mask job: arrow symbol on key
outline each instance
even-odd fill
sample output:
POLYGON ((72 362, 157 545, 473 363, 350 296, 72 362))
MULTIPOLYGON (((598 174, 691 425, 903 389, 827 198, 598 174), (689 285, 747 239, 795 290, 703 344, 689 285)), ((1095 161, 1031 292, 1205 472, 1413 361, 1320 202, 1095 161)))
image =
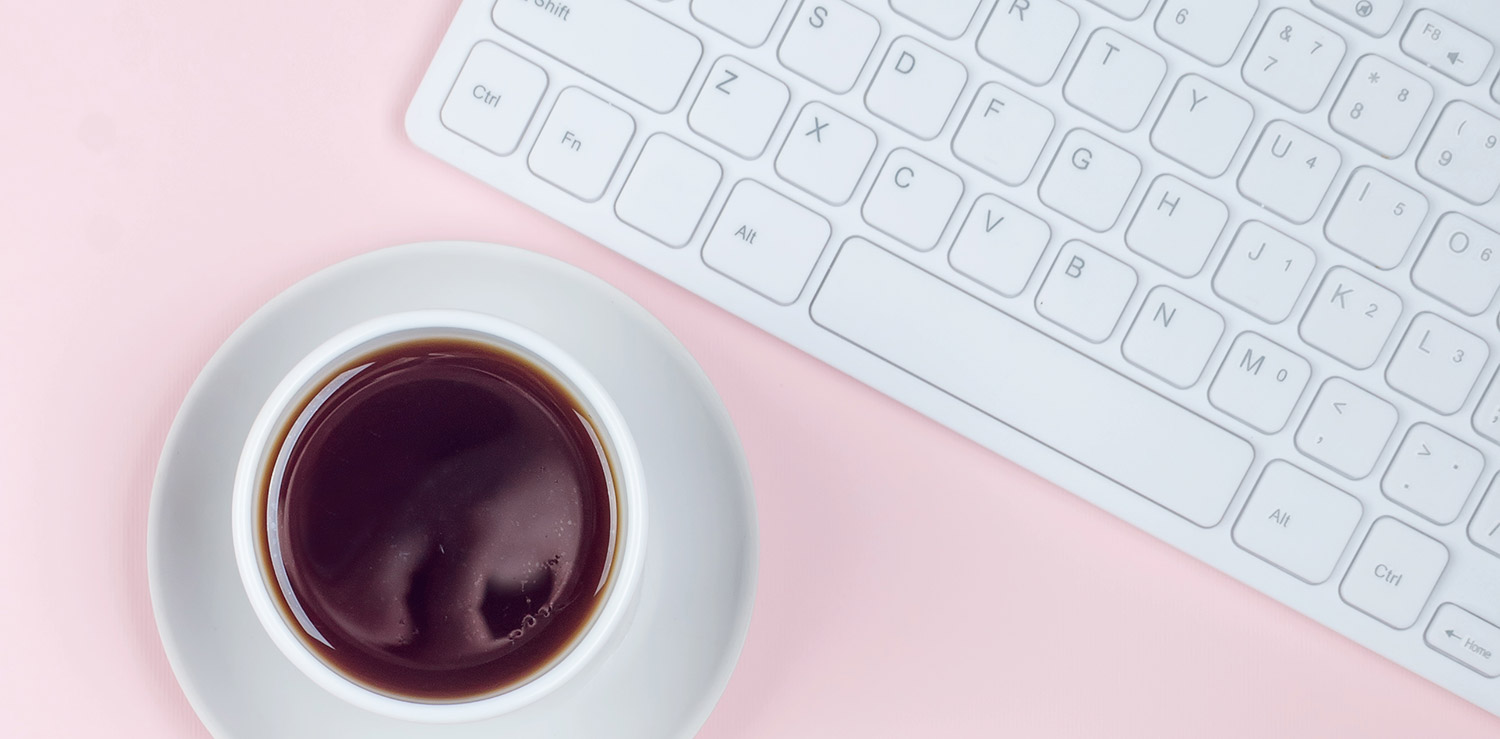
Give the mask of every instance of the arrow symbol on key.
POLYGON ((1450 52, 1446 55, 1451 64, 1456 64, 1460 62, 1459 56, 1459 52, 1450 52))
POLYGON ((1463 637, 1456 634, 1454 630, 1449 629, 1445 631, 1448 637, 1456 639, 1462 639, 1463 637))
POLYGON ((1334 402, 1333 407, 1338 414, 1342 415, 1345 407, 1348 403, 1340 402, 1334 402))
POLYGON ((1418 454, 1418 456, 1432 456, 1429 447, 1425 444, 1421 445, 1422 450, 1418 454))

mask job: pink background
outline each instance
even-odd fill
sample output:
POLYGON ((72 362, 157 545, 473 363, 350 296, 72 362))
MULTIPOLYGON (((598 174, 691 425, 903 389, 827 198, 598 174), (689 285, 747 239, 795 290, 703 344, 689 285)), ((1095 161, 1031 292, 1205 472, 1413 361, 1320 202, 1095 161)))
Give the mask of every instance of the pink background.
POLYGON ((1475 737, 1500 735, 1498 720, 807 357, 577 234, 417 151, 403 136, 400 117, 457 3, 386 0, 4 2, 0 7, 0 570, 0 736, 207 736, 171 676, 152 620, 144 563, 146 513, 152 476, 168 426, 194 375, 230 331, 273 294, 319 268, 377 247, 436 238, 514 243, 580 265, 620 287, 665 321, 705 367, 738 423, 757 482, 762 544, 759 600, 742 662, 703 737, 1090 735, 1475 737))

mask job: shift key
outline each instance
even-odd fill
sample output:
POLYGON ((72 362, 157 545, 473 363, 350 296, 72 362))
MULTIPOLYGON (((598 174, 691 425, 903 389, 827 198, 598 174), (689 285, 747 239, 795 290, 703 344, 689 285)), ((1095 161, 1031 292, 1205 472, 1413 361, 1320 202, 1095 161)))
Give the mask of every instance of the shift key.
POLYGON ((697 38, 660 17, 624 0, 497 0, 491 15, 496 26, 530 45, 657 112, 666 113, 676 107, 702 55, 702 44, 697 38))

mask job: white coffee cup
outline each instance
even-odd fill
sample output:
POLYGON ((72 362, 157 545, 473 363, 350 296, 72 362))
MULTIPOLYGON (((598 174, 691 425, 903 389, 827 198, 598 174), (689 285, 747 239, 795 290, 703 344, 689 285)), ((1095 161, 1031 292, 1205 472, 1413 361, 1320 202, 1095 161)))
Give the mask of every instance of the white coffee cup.
POLYGON ((296 364, 271 393, 251 427, 236 471, 231 512, 233 547, 242 585, 263 628, 286 658, 319 686, 355 706, 392 718, 429 723, 449 723, 479 720, 511 712, 536 701, 576 677, 587 666, 600 660, 618 641, 637 599, 645 558, 647 510, 644 480, 637 450, 623 417, 603 387, 573 358, 550 341, 525 328, 496 317, 463 311, 427 310, 388 315, 363 322, 331 338, 296 364), (307 645, 299 624, 289 621, 277 601, 279 585, 262 564, 259 523, 267 492, 262 488, 265 469, 278 455, 282 429, 308 398, 332 379, 332 373, 357 358, 396 344, 430 338, 459 338, 486 343, 530 361, 568 391, 595 425, 610 461, 616 489, 615 519, 618 542, 605 593, 591 621, 553 663, 537 671, 525 681, 489 695, 462 702, 428 702, 391 696, 364 686, 329 665, 307 645))

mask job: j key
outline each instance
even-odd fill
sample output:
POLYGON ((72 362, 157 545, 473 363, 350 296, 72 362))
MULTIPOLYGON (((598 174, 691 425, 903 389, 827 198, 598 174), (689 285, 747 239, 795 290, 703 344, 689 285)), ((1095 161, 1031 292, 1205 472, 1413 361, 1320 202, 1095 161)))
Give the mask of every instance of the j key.
POLYGON ((1463 407, 1489 356, 1489 348, 1484 340, 1432 313, 1422 313, 1416 317, 1399 345, 1386 373, 1388 383, 1394 388, 1442 414, 1456 413, 1463 407))
POLYGON ((1125 234, 1125 240, 1129 248, 1183 277, 1192 277, 1199 273, 1227 223, 1229 212, 1224 203, 1172 175, 1161 175, 1153 182, 1125 234))
POLYGON ((1325 382, 1315 398, 1295 436, 1295 444, 1303 453, 1350 479, 1362 479, 1370 473, 1399 421, 1397 411, 1391 404, 1341 378, 1334 377, 1325 382))
POLYGON ((998 83, 991 82, 983 86, 976 95, 953 141, 953 151, 956 156, 1004 183, 1014 186, 1019 185, 1029 177, 1054 127, 1054 117, 1049 109, 998 83))
POLYGON ((707 238, 702 255, 704 262, 710 267, 777 303, 788 305, 796 301, 831 234, 831 228, 827 220, 784 196, 752 180, 742 180, 735 187, 707 238))
POLYGON ((1214 277, 1213 288, 1219 296, 1270 323, 1279 323, 1287 318, 1304 289, 1315 265, 1315 256, 1310 248, 1258 221, 1249 221, 1240 228, 1214 277))
POLYGON ((1370 167, 1360 167, 1354 171, 1333 209, 1325 226, 1325 234, 1329 241, 1381 269, 1392 269, 1403 260, 1428 212, 1428 201, 1421 193, 1370 167))
POLYGON ((1387 158, 1399 157, 1408 147, 1433 98, 1433 88, 1426 81, 1378 56, 1367 55, 1360 58, 1329 114, 1330 125, 1342 134, 1387 158))
POLYGON ((1412 272, 1413 283, 1423 290, 1469 315, 1478 315, 1488 309, 1500 287, 1500 235, 1460 213, 1451 212, 1443 215, 1430 235, 1412 272))
POLYGON ((748 47, 757 47, 765 43, 786 0, 692 0, 691 7, 692 14, 701 22, 748 47))
POLYGON ((1141 173, 1141 162, 1133 155, 1084 129, 1073 129, 1064 139, 1040 185, 1039 196, 1044 203, 1091 229, 1100 232, 1108 231, 1116 222, 1141 173))
POLYGON ((880 33, 880 24, 874 17, 844 0, 803 0, 778 50, 778 57, 784 66, 834 93, 844 93, 852 89, 870 57, 880 33))
POLYGON ((1476 205, 1491 201, 1500 187, 1500 121, 1463 101, 1452 101, 1445 107, 1417 159, 1416 168, 1424 178, 1476 205))
POLYGON ((1147 296, 1122 346, 1122 352, 1127 360, 1179 388, 1188 388, 1199 380, 1224 331, 1224 320, 1219 314, 1169 287, 1158 286, 1147 296))
POLYGON ((1232 531, 1233 540, 1240 547, 1310 584, 1321 584, 1331 577, 1362 516, 1363 508, 1358 499, 1285 461, 1275 460, 1267 466, 1232 531))
POLYGON ((1271 13, 1264 25, 1242 68, 1242 76, 1247 84, 1300 112, 1310 112, 1321 100, 1345 53, 1345 41, 1338 35, 1292 10, 1280 8, 1271 13))
POLYGON ((958 176, 908 149, 897 149, 887 158, 862 208, 863 217, 869 224, 915 249, 925 251, 935 247, 952 216, 963 193, 963 182, 958 176))
POLYGON ((1231 58, 1258 6, 1258 0, 1167 0, 1158 15, 1154 26, 1159 37, 1213 66, 1222 66, 1231 58))
POLYGON ((891 0, 891 7, 901 14, 915 21, 940 36, 951 39, 958 38, 967 30, 980 4, 979 0, 891 0))
POLYGON ((776 170, 783 179, 834 205, 841 205, 849 200, 859 180, 867 168, 877 145, 876 134, 864 125, 821 103, 813 102, 804 106, 788 135, 786 141, 776 159, 776 170))
POLYGON ((1427 424, 1416 424, 1408 433, 1396 453, 1380 484, 1385 497, 1440 525, 1453 523, 1479 480, 1484 467, 1483 455, 1471 446, 1427 424))
POLYGON ((688 115, 688 123, 695 131, 741 157, 752 159, 759 157, 765 148, 788 103, 789 91, 785 84, 758 69, 735 58, 726 56, 719 59, 710 71, 688 115))
POLYGON ((1394 518, 1384 517, 1375 521, 1340 585, 1340 596, 1349 604, 1396 629, 1407 629, 1415 623, 1448 563, 1449 553, 1444 545, 1394 518))
POLYGON ((1401 9, 1403 0, 1312 0, 1315 5, 1373 36, 1381 36, 1389 32, 1401 9))
POLYGON ((1050 239, 1050 227, 1042 219, 992 194, 984 194, 977 199, 959 232, 949 255, 949 260, 954 269, 1007 298, 1022 294, 1050 239))
POLYGON ((1494 53, 1493 45, 1483 37, 1428 8, 1416 11, 1401 40, 1401 48, 1414 59, 1465 85, 1472 85, 1480 80, 1494 53))
POLYGON ((702 56, 702 43, 689 33, 632 3, 595 0, 574 0, 564 23, 545 7, 528 2, 497 2, 490 14, 495 25, 549 55, 659 113, 667 113, 677 105, 702 56))
POLYGON ((1079 13, 1059 0, 1031 0, 1027 2, 1001 2, 996 5, 977 40, 977 50, 981 57, 1034 85, 1044 85, 1052 79, 1079 26, 1079 13))
POLYGON ((1251 200, 1297 224, 1308 222, 1316 212, 1325 196, 1340 165, 1341 158, 1337 149, 1287 122, 1278 120, 1271 123, 1265 129, 1241 172, 1238 182, 1240 192, 1251 200))
POLYGON ((1131 131, 1140 124, 1166 73, 1166 62, 1159 54, 1109 28, 1100 28, 1091 35, 1063 89, 1065 100, 1119 131, 1131 131))
POLYGON ((1111 335, 1137 283, 1136 272, 1126 264, 1083 242, 1074 240, 1066 243, 1060 251, 1036 298, 1037 312, 1090 342, 1101 343, 1111 335))
POLYGON ((1306 342, 1357 369, 1369 368, 1373 364, 1389 338, 1401 312, 1402 302, 1396 294, 1366 278, 1343 267, 1336 267, 1328 273, 1308 309, 1299 328, 1299 333, 1306 342))
POLYGON ((1267 434, 1277 433, 1284 428, 1311 375, 1311 367, 1305 359, 1258 334, 1247 332, 1238 336, 1224 359, 1208 392, 1209 401, 1222 411, 1267 434))
POLYGON ((948 119, 967 80, 967 70, 961 63, 910 37, 901 37, 894 42, 876 72, 865 99, 867 107, 878 116, 919 138, 931 139, 936 137, 948 119))
POLYGON ((1216 177, 1225 172, 1249 129, 1253 118, 1253 110, 1248 102, 1198 75, 1188 74, 1178 81, 1151 133, 1151 143, 1158 150, 1205 176, 1216 177))

